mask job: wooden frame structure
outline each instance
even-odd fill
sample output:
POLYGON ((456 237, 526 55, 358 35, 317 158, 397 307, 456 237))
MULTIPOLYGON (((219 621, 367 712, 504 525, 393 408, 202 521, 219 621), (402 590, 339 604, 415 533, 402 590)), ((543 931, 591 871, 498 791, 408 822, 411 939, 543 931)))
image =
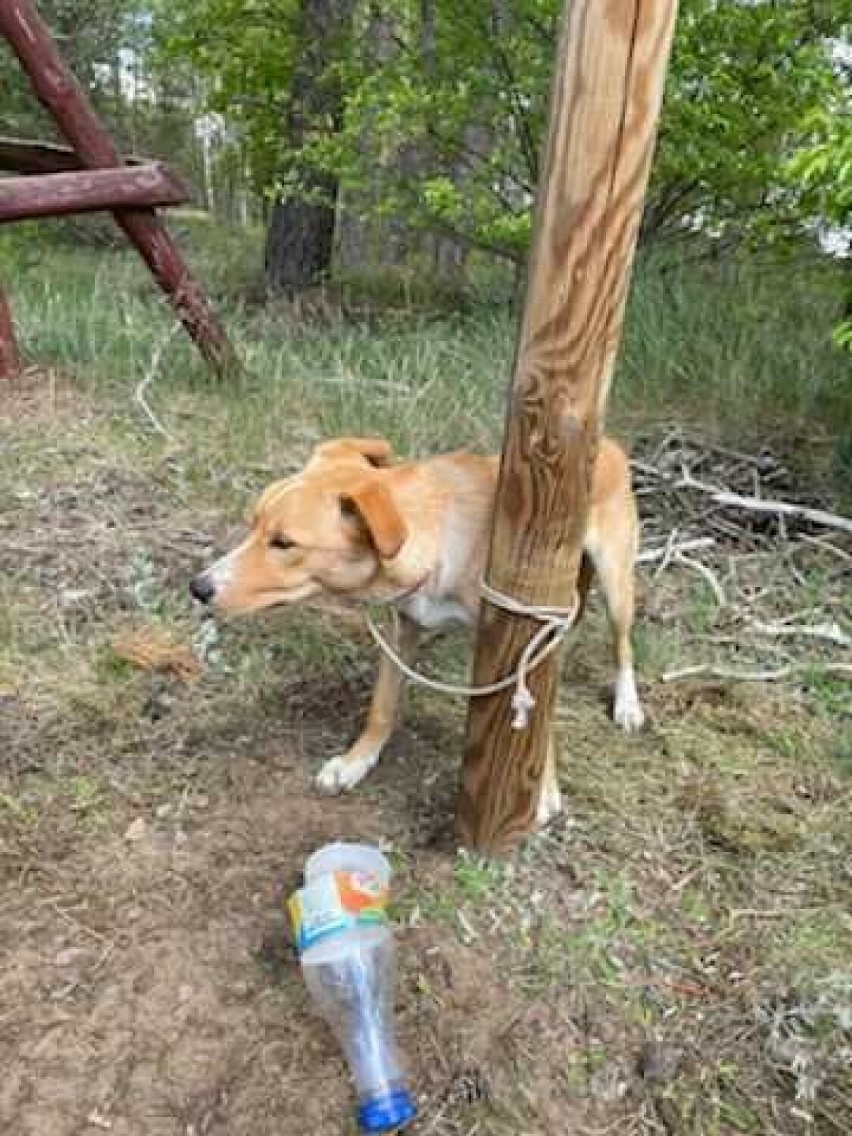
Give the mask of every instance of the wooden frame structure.
MULTIPOLYGON (((134 245, 174 307, 175 312, 209 363, 219 371, 231 369, 236 359, 225 334, 185 262, 178 246, 157 217, 156 209, 189 201, 189 192, 184 183, 160 163, 125 162, 76 79, 67 67, 48 29, 30 0, 0 0, 0 31, 18 57, 34 91, 70 145, 64 147, 5 138, 0 139, 0 167, 24 176, 0 179, 0 225, 30 218, 66 215, 93 210, 109 210, 129 241, 134 245)), ((0 378, 13 376, 21 366, 9 306, 0 282, 0 378)))
MULTIPOLYGON (((654 144, 676 14, 676 0, 568 0, 554 78, 549 129, 537 204, 525 307, 519 330, 486 578, 490 586, 530 607, 571 608, 575 593, 591 478, 617 347, 654 144)), ((536 704, 528 729, 514 730, 509 695, 502 693, 470 701, 458 815, 459 833, 464 844, 484 854, 507 853, 532 829, 540 793, 559 673, 558 653, 551 654, 528 678, 536 704)), ((540 623, 484 601, 479 625, 473 684, 488 685, 511 671, 540 623)))

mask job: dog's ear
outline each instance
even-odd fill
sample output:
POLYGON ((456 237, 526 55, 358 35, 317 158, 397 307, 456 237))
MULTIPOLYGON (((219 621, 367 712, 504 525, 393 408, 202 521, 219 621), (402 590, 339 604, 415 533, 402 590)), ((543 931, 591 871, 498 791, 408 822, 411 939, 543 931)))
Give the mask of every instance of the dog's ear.
POLYGON ((341 497, 341 514, 356 517, 367 531, 381 559, 392 559, 397 555, 405 542, 408 534, 405 523, 398 510, 390 492, 380 479, 376 478, 359 483, 341 497))
POLYGON ((315 448, 313 456, 326 457, 333 457, 360 456, 374 466, 383 467, 390 465, 392 460, 392 445, 382 438, 366 438, 344 437, 322 443, 315 448))

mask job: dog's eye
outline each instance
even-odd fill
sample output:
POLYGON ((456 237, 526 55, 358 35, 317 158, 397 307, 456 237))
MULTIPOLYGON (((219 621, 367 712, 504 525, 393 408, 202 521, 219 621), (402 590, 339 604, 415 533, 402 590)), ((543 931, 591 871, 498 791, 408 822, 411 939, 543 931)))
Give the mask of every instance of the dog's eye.
POLYGON ((268 546, 277 550, 286 551, 295 547, 295 542, 285 537, 277 536, 270 539, 268 546))

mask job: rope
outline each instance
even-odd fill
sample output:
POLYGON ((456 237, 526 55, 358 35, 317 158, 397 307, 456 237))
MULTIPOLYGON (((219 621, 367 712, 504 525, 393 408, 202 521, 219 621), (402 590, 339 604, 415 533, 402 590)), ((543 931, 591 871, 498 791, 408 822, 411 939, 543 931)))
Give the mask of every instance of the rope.
POLYGON ((474 686, 444 682, 418 672, 406 663, 381 632, 368 611, 366 615, 367 624, 375 642, 400 671, 413 681, 441 693, 466 697, 478 697, 497 693, 515 687, 511 702, 514 713, 512 728, 520 731, 528 727, 531 713, 536 703, 527 683, 527 675, 534 670, 553 652, 558 648, 573 625, 577 609, 576 605, 570 609, 556 607, 529 605, 503 593, 482 581, 481 594, 486 601, 512 614, 537 620, 541 625, 522 652, 512 673, 490 684, 474 686))

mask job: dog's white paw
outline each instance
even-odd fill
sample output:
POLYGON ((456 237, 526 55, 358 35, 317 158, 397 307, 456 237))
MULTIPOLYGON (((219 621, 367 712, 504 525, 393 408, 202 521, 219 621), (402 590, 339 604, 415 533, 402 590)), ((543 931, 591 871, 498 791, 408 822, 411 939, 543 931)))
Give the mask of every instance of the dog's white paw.
POLYGON ((617 676, 613 711, 613 720, 627 733, 637 731, 644 725, 645 717, 639 698, 632 670, 621 673, 617 676))
POLYGON ((544 828, 559 815, 562 810, 561 794, 558 785, 554 784, 545 786, 540 796, 536 814, 536 824, 538 828, 544 828))
POLYGON ((613 714, 614 722, 620 726, 625 733, 635 732, 641 729, 645 721, 645 716, 638 698, 634 692, 632 698, 616 698, 613 714))
POLYGON ((362 758, 350 759, 343 757, 336 757, 329 760, 322 767, 315 780, 316 787, 325 794, 337 794, 353 789, 374 767, 378 760, 378 754, 372 754, 362 758))

